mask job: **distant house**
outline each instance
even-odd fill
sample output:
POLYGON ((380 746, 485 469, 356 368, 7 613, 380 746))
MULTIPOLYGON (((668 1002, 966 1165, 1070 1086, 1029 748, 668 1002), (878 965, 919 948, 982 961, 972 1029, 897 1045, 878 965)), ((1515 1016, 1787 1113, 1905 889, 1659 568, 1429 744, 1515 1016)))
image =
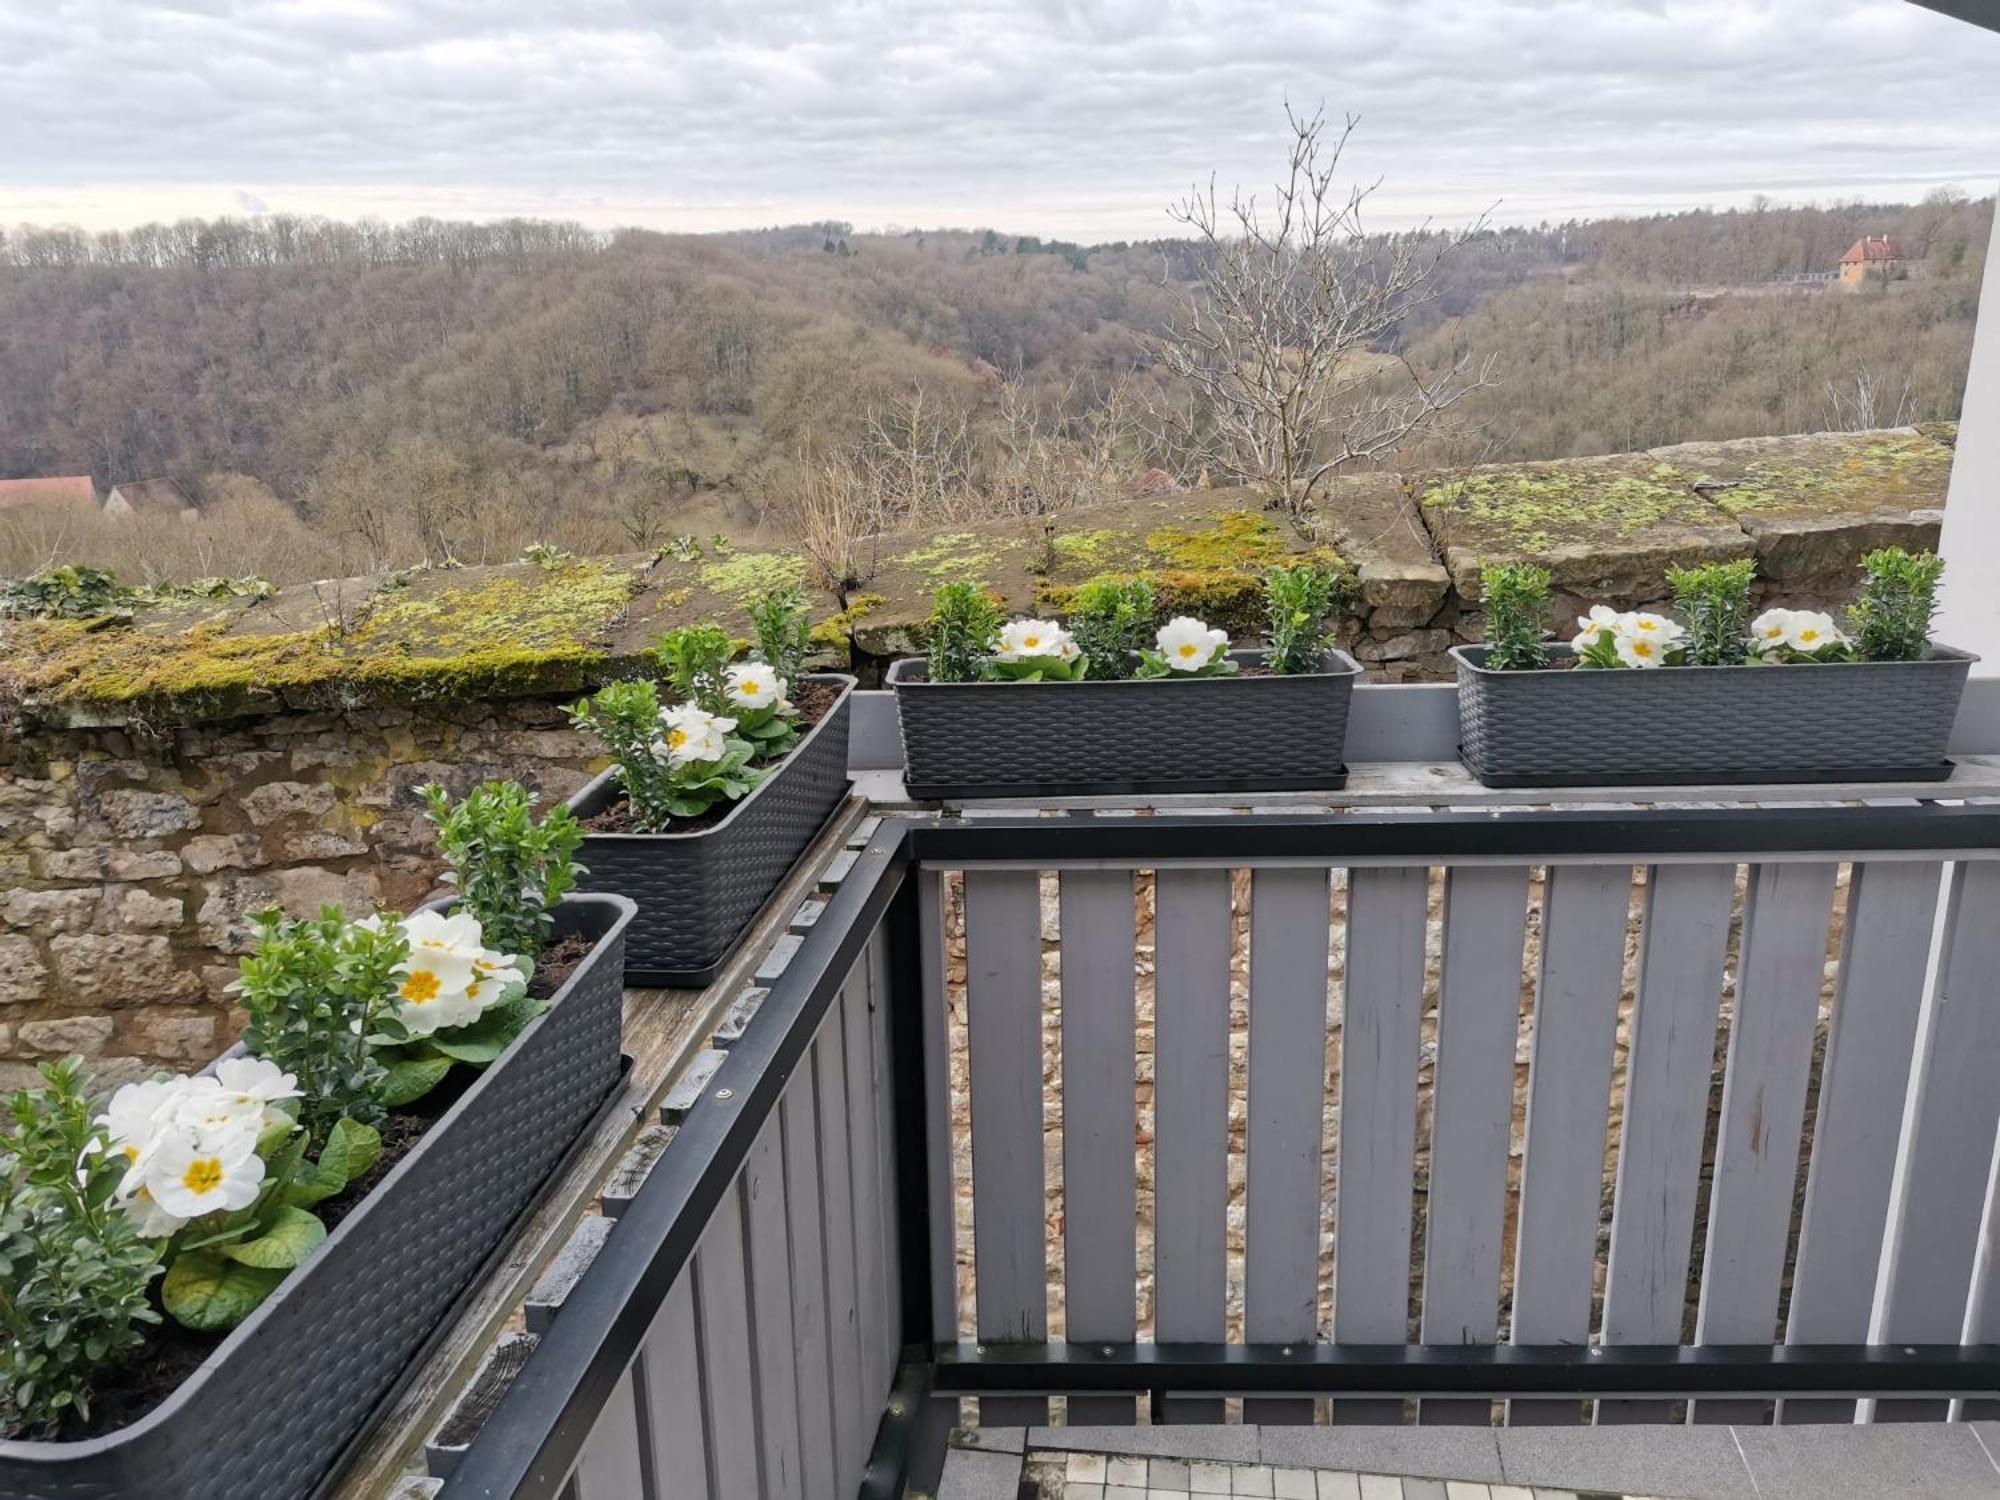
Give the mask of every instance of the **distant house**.
POLYGON ((1861 286, 1872 278, 1880 280, 1897 279, 1907 275, 1906 261, 1900 243, 1888 237, 1863 236, 1841 257, 1839 275, 1840 284, 1851 288, 1861 286))
POLYGON ((199 506, 170 478, 154 478, 129 482, 114 486, 106 497, 102 511, 108 516, 128 516, 144 514, 172 515, 189 522, 200 520, 199 506))
POLYGON ((89 474, 0 480, 0 511, 38 507, 52 507, 95 510, 97 502, 94 482, 89 474))

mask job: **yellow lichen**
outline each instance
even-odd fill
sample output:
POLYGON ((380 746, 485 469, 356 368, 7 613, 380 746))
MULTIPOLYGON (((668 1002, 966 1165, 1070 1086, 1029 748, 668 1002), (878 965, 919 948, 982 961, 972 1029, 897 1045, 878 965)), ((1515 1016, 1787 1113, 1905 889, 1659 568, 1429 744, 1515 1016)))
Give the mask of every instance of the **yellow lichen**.
POLYGON ((1170 569, 1203 571, 1262 568, 1281 560, 1289 550, 1286 538, 1266 515, 1248 511, 1227 511, 1193 526, 1163 526, 1147 534, 1146 546, 1162 565, 1170 569))
POLYGON ((732 555, 721 561, 705 565, 700 570, 701 583, 712 591, 746 605, 766 594, 803 583, 806 565, 801 557, 787 554, 750 552, 732 555))

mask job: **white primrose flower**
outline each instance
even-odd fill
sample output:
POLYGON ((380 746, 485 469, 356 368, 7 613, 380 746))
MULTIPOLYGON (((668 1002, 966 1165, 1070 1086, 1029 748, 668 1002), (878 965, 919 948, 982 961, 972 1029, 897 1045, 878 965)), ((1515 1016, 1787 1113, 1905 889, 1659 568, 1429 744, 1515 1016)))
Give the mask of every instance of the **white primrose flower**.
POLYGON ((655 747, 671 767, 718 760, 725 754, 725 735, 737 725, 737 719, 712 714, 693 704, 682 704, 661 711, 662 734, 655 747))
POLYGON ((1795 612, 1788 609, 1773 608, 1765 611, 1752 622, 1751 629, 1752 635, 1758 647, 1763 650, 1770 650, 1786 644, 1792 630, 1795 612))
POLYGON ((1620 629, 1621 616, 1609 607, 1601 604, 1592 606, 1587 615, 1577 619, 1578 631, 1574 644, 1580 649, 1595 645, 1605 638, 1617 635, 1620 629))
POLYGON ((190 1131, 200 1140, 211 1141, 247 1132, 254 1136, 265 1124, 265 1103, 253 1096, 224 1088, 215 1077, 194 1077, 186 1080, 186 1087, 178 1099, 166 1128, 168 1133, 175 1129, 190 1131))
POLYGON ((733 665, 727 669, 724 693, 730 702, 746 710, 759 710, 772 707, 788 707, 786 682, 772 666, 758 661, 733 665))
POLYGON ((1843 642, 1845 638, 1835 625, 1830 615, 1822 612, 1800 610, 1789 612, 1784 644, 1795 650, 1805 653, 1817 652, 1829 645, 1843 642))
POLYGON ((1626 667, 1643 668, 1655 668, 1662 665, 1666 654, 1667 643, 1649 634, 1621 634, 1616 638, 1616 651, 1619 659, 1626 667))
POLYGON ((1227 649, 1229 639, 1225 631, 1208 628, 1202 621, 1191 617, 1176 617, 1157 630, 1156 645, 1160 656, 1170 669, 1187 672, 1197 671, 1207 666, 1227 649))
POLYGON ((1678 642, 1686 634, 1683 626, 1668 618, 1651 612, 1637 611, 1618 616, 1619 633, 1637 638, 1646 638, 1665 646, 1678 642))
POLYGON ((479 1016, 483 1007, 471 992, 475 974, 473 955, 413 946, 407 960, 397 970, 398 1019, 414 1036, 427 1036, 439 1030, 468 1024, 479 1016))
POLYGON ((1065 660, 1073 659, 1079 652, 1068 632, 1055 621, 1028 619, 1009 622, 1000 632, 995 656, 1001 661, 1015 661, 1034 658, 1055 657, 1065 660))
POLYGON ((166 1214, 189 1220, 218 1210, 242 1209, 254 1201, 265 1174, 265 1163, 256 1153, 256 1133, 245 1129, 213 1140, 204 1140, 193 1130, 171 1130, 150 1155, 142 1183, 156 1206, 166 1214))
POLYGON ((247 1108, 254 1107, 259 1125, 266 1128, 288 1117, 275 1106, 283 1100, 303 1097, 295 1075, 285 1072, 276 1064, 266 1059, 248 1056, 221 1059, 214 1067, 213 1080, 223 1096, 240 1101, 247 1108))
MULTIPOLYGON (((463 988, 467 997, 476 1003, 476 1014, 497 1002, 511 985, 525 985, 527 977, 523 959, 484 947, 482 925, 470 911, 460 909, 447 916, 430 910, 412 913, 403 923, 412 954, 437 954, 470 966, 463 988)), ((440 1021, 438 1025, 456 1025, 464 1022, 440 1021)))

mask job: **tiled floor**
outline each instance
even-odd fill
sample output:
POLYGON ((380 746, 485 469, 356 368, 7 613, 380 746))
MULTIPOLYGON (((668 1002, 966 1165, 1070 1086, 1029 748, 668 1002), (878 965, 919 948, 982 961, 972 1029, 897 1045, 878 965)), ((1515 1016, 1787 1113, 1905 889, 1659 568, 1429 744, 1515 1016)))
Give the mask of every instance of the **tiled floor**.
POLYGON ((1581 1500, 1574 1492, 1475 1482, 1400 1477, 1333 1470, 1139 1456, 1031 1451, 1024 1456, 1023 1477, 1042 1500, 1220 1500, 1251 1496, 1255 1500, 1581 1500))

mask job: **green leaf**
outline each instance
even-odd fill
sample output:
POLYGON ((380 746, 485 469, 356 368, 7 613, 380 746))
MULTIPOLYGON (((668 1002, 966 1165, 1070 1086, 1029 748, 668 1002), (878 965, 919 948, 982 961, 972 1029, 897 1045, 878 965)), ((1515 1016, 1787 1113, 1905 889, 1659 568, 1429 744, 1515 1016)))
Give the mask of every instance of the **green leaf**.
POLYGON ((450 1057, 438 1055, 422 1055, 390 1062, 380 1089, 381 1103, 390 1108, 400 1107, 422 1097, 438 1085, 450 1070, 453 1061, 450 1057))
POLYGON ((264 1234, 257 1238, 223 1246, 218 1254, 242 1265, 269 1270, 283 1270, 296 1267, 326 1238, 327 1230, 318 1218, 301 1207, 285 1206, 280 1209, 264 1234))
POLYGON ((286 1272, 245 1265, 206 1250, 180 1255, 167 1272, 161 1286, 162 1301, 169 1314, 183 1326, 202 1332, 223 1332, 240 1324, 284 1279, 286 1272))
POLYGON ((430 1040, 433 1049, 445 1057, 483 1068, 500 1056, 530 1020, 546 1007, 523 996, 490 1008, 477 1020, 465 1026, 437 1032, 430 1040))
POLYGON ((380 1132, 373 1127, 348 1118, 341 1118, 332 1126, 326 1146, 320 1151, 319 1170, 338 1169, 342 1174, 343 1185, 365 1174, 378 1158, 381 1148, 380 1132))

